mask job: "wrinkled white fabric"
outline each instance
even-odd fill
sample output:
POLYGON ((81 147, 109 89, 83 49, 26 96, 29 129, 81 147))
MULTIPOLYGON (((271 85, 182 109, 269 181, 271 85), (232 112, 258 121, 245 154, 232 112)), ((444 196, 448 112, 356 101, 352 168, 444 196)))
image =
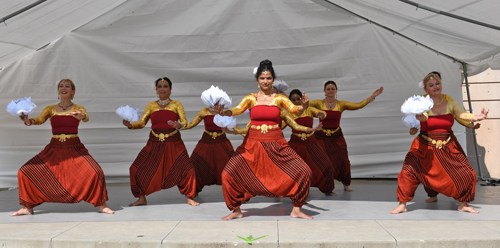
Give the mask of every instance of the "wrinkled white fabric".
POLYGON ((403 117, 402 120, 405 125, 410 128, 415 128, 420 129, 420 121, 417 120, 415 115, 407 115, 403 117))
POLYGON ((415 95, 415 96, 408 98, 401 106, 401 112, 406 115, 412 115, 421 114, 426 112, 433 108, 433 101, 429 96, 425 97, 415 95))
POLYGON ((121 106, 116 110, 116 114, 122 118, 123 119, 131 123, 134 123, 139 121, 141 117, 137 108, 129 107, 131 106, 127 105, 125 106, 121 106))
POLYGON ((36 104, 31 101, 31 97, 23 97, 25 98, 20 98, 14 101, 12 101, 8 104, 6 109, 9 114, 14 115, 21 116, 22 114, 27 115, 28 115, 37 108, 36 104))
POLYGON ((201 95, 201 99, 205 105, 206 105, 211 108, 213 108, 216 104, 220 104, 221 105, 226 109, 230 107, 232 102, 226 92, 220 89, 216 86, 212 85, 209 89, 205 90, 201 95))
POLYGON ((236 122, 236 118, 232 116, 222 116, 217 114, 214 118, 214 124, 220 127, 225 127, 229 129, 233 129, 237 124, 236 122))

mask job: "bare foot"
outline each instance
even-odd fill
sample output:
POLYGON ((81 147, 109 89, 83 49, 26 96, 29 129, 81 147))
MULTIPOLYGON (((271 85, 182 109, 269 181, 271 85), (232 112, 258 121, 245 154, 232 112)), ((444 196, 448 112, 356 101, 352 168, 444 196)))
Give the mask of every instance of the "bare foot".
POLYGON ((240 208, 239 208, 237 209, 236 209, 230 214, 221 218, 223 220, 229 220, 237 218, 242 218, 243 216, 243 215, 240 208))
POLYGON ((116 212, 112 210, 105 204, 104 204, 100 206, 99 205, 99 209, 98 212, 101 213, 109 214, 113 214, 116 212))
POLYGON ((199 203, 195 201, 195 200, 191 198, 187 198, 187 203, 190 205, 194 206, 198 206, 199 204, 199 203))
POLYGON ((301 211, 301 207, 298 207, 294 206, 290 215, 293 218, 298 218, 309 219, 313 219, 313 217, 306 214, 301 211))
POLYGON ((458 211, 462 212, 479 213, 479 211, 478 211, 473 208, 469 206, 468 206, 467 202, 460 202, 458 207, 458 211))
POLYGON ((143 196, 139 196, 139 199, 136 201, 130 204, 129 203, 129 207, 137 206, 146 205, 147 205, 147 201, 145 196, 141 195, 143 196))
POLYGON ((392 214, 398 214, 403 212, 407 212, 406 203, 407 202, 400 202, 397 208, 394 209, 389 212, 392 214))
POLYGON ((325 195, 330 196, 337 196, 337 194, 333 192, 329 192, 331 193, 325 193, 325 195))
POLYGON ((437 196, 432 196, 434 197, 430 197, 424 201, 427 203, 437 202, 438 200, 437 196))
POLYGON ((344 185, 344 191, 348 191, 351 192, 354 190, 348 185, 344 185))
POLYGON ((33 209, 29 209, 23 206, 21 209, 14 213, 10 214, 10 216, 14 216, 27 215, 32 215, 33 213, 33 209))

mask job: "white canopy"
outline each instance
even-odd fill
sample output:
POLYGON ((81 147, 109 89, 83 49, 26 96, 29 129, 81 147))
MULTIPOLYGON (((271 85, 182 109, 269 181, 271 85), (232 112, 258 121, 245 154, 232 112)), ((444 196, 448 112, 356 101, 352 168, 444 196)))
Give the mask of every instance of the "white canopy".
MULTIPOLYGON (((57 103, 56 82, 63 78, 72 78, 77 88, 74 102, 86 107, 92 121, 80 125, 79 135, 92 156, 100 163, 108 179, 128 182, 128 168, 146 142, 150 124, 142 130, 127 130, 114 112, 122 104, 142 109, 156 97, 151 87, 155 79, 167 75, 173 82, 172 98, 183 103, 189 121, 204 107, 200 99, 201 92, 215 84, 227 92, 236 104, 248 93, 259 91, 251 71, 262 59, 271 59, 278 76, 294 88, 306 91, 310 99, 324 99, 323 82, 335 79, 339 88, 338 99, 355 102, 366 99, 377 87, 384 86, 384 93, 362 110, 344 112, 341 123, 347 142, 352 165, 353 177, 395 177, 401 168, 402 162, 413 138, 401 121, 400 105, 410 96, 424 93, 417 85, 428 72, 436 70, 441 72, 446 93, 461 103, 461 66, 448 58, 334 6, 327 2, 295 0, 199 1, 178 0, 164 1, 89 1, 47 1, 7 21, 8 25, 0 28, 0 102, 5 106, 12 100, 29 95, 39 107, 33 118, 46 106, 57 103), (20 33, 11 27, 17 25, 20 33), (60 33, 51 36, 46 33, 60 33)), ((479 66, 494 66, 498 61, 490 58, 497 47, 492 41, 497 33, 467 24, 469 33, 479 32, 476 36, 443 31, 450 20, 427 13, 396 1, 331 1, 340 6, 386 26, 394 25, 393 29, 413 39, 459 60, 479 66), (444 20, 442 24, 431 24, 435 20, 444 20), (406 26, 399 19, 408 20, 406 26)), ((20 166, 44 148, 50 138, 50 124, 26 127, 16 118, 3 111, 0 115, 0 187, 16 186, 16 173, 20 166)), ((195 129, 181 132, 190 153, 201 136, 203 128, 202 124, 195 129)), ((486 3, 492 5, 487 10, 493 11, 494 1, 447 1, 461 11, 486 3)), ((464 129, 456 125, 455 134, 463 143, 464 129)), ((234 148, 241 144, 241 137, 231 136, 234 148)), ((240 127, 247 122, 248 116, 237 116, 240 127)), ((432 1, 419 1, 431 6, 432 1)))

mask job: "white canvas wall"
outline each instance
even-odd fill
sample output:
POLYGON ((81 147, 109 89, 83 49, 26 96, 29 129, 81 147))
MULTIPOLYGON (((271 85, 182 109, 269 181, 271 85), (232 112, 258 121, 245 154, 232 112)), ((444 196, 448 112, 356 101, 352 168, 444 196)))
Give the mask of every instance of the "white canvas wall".
MULTIPOLYGON (((128 104, 143 110, 149 102, 155 100, 155 93, 151 86, 156 78, 167 76, 173 81, 172 99, 181 101, 190 120, 204 107, 199 97, 203 90, 215 84, 229 93, 236 105, 246 94, 259 91, 251 70, 263 59, 271 59, 279 78, 285 80, 292 89, 297 88, 306 92, 310 99, 324 99, 323 82, 334 79, 338 85, 338 99, 356 102, 366 99, 377 87, 384 86, 384 93, 362 110, 344 112, 341 123, 347 142, 354 177, 396 177, 413 138, 401 121, 400 106, 405 99, 415 94, 424 94, 417 84, 427 73, 434 70, 442 71, 445 92, 461 103, 461 76, 458 64, 366 22, 338 11, 333 11, 312 2, 298 0, 286 1, 265 0, 253 1, 152 1, 126 14, 113 14, 107 20, 105 15, 83 27, 63 37, 46 48, 23 58, 0 71, 0 104, 6 105, 13 99, 30 96, 37 105, 36 116, 47 105, 57 103, 56 82, 63 78, 71 78, 77 86, 74 102, 84 106, 90 114, 90 122, 81 124, 79 134, 90 153, 101 165, 109 181, 128 182, 128 168, 146 142, 150 125, 141 130, 129 130, 121 124, 120 118, 114 113, 117 107, 128 104)), ((16 173, 20 166, 43 149, 51 137, 50 124, 27 127, 16 117, 0 111, 0 187, 17 186, 16 173)), ((204 130, 201 124, 196 128, 181 133, 190 154, 204 130)), ((235 149, 241 142, 242 137, 230 136, 235 149)), ((456 136, 464 141, 463 128, 456 126, 456 136)), ((238 124, 243 125, 249 120, 246 115, 238 116, 238 124)), ((286 129, 285 136, 288 141, 290 131, 286 129)))

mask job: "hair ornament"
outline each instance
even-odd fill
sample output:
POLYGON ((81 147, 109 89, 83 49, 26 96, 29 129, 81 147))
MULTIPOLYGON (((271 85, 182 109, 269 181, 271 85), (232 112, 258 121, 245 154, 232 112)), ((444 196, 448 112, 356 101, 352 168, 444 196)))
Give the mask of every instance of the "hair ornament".
POLYGON ((253 74, 256 75, 258 70, 258 67, 255 67, 253 70, 253 74))
POLYGON ((420 81, 418 85, 420 89, 421 87, 423 89, 425 87, 423 81, 420 81))

